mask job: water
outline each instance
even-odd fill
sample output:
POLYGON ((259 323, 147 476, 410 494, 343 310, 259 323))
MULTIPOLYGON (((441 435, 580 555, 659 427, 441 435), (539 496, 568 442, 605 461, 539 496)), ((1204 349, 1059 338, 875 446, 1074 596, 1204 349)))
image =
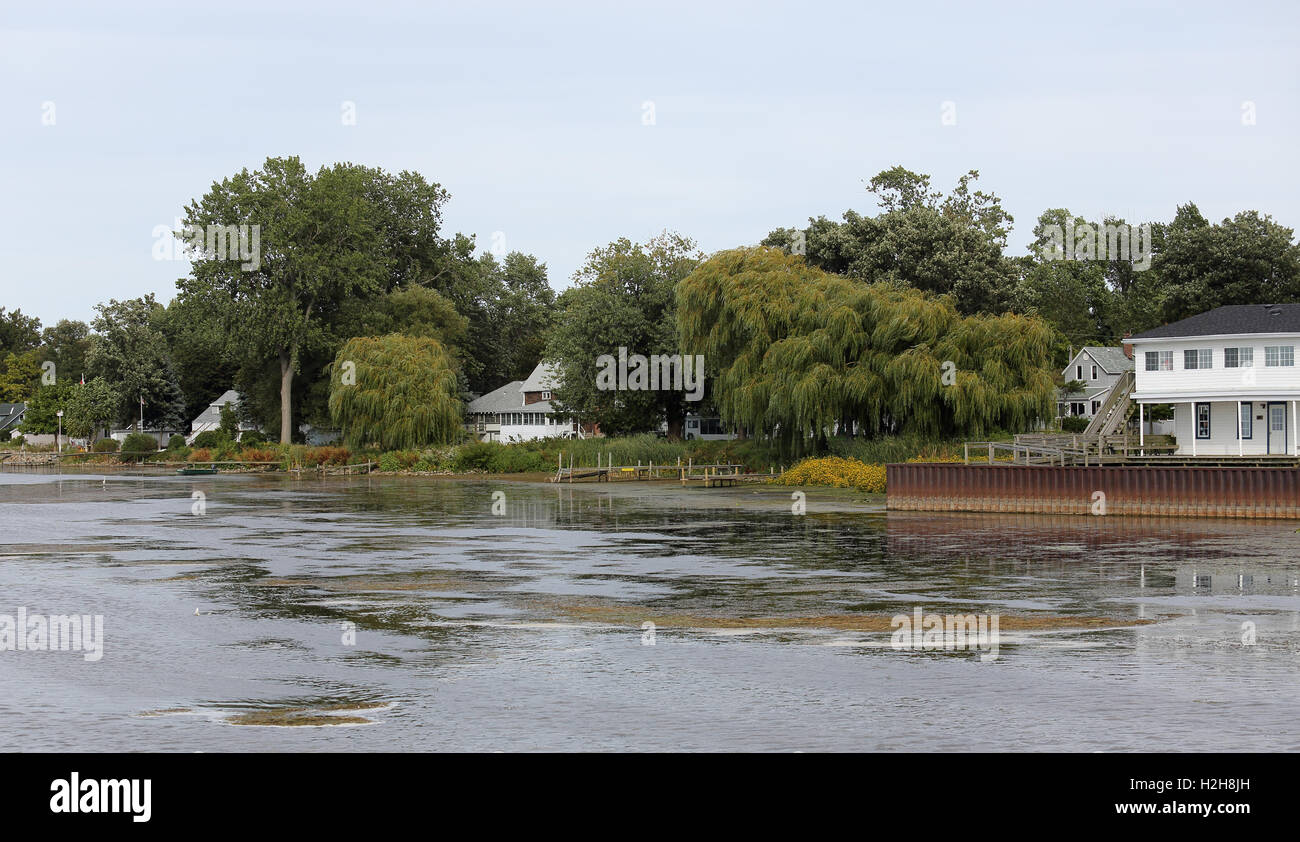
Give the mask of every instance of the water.
POLYGON ((792 515, 790 491, 770 487, 705 490, 639 483, 559 486, 505 481, 361 477, 301 480, 279 475, 197 477, 0 473, 0 613, 103 614, 103 660, 88 663, 79 652, 0 651, 0 750, 804 750, 1300 750, 1300 567, 1295 523, 886 513, 877 499, 810 489, 805 516, 792 515), (869 620, 910 613, 915 605, 930 613, 999 613, 1005 624, 998 658, 986 663, 970 652, 897 652, 869 620), (1255 623, 1255 645, 1242 644, 1246 622, 1255 623), (277 727, 242 722, 335 723, 277 727))

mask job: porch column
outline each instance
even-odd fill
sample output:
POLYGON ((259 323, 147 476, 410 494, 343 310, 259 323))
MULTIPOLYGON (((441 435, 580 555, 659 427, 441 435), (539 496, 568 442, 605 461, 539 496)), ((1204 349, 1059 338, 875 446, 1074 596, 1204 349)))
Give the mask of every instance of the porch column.
POLYGON ((1139 455, 1144 455, 1143 449, 1144 445, 1144 424, 1143 420, 1144 412, 1143 404, 1138 403, 1139 415, 1139 455))
POLYGON ((1300 430, 1297 430, 1296 424, 1300 419, 1297 415, 1297 401, 1293 400, 1291 403, 1292 407, 1292 426, 1291 426, 1293 441, 1293 454, 1300 457, 1300 435, 1296 435, 1300 430))
POLYGON ((1191 426, 1192 454, 1194 458, 1197 454, 1196 447, 1198 428, 1198 421, 1196 407, 1196 402, 1188 402, 1191 409, 1191 426))
POLYGON ((1239 447, 1239 457, 1244 456, 1243 441, 1242 437, 1243 431, 1241 416, 1242 402, 1238 400, 1237 405, 1238 409, 1237 416, 1237 435, 1239 447))

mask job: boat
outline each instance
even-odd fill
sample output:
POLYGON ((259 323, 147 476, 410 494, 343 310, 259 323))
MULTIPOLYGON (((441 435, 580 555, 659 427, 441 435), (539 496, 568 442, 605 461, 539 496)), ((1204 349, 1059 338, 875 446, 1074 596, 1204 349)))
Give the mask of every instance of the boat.
POLYGON ((187 476, 198 475, 207 475, 219 473, 216 466, 205 467, 188 466, 177 469, 178 474, 187 476))

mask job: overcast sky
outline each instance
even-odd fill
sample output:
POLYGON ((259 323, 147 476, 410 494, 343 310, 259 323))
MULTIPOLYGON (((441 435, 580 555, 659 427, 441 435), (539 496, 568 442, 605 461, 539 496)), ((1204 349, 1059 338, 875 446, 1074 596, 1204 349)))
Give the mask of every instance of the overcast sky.
POLYGON ((1212 221, 1248 208, 1267 212, 1288 226, 1300 226, 1300 25, 1300 3, 1001 3, 897 3, 611 3, 545 8, 537 3, 141 3, 5 3, 0 16, 0 241, 4 275, 0 305, 38 316, 48 325, 63 317, 90 319, 95 302, 154 293, 167 302, 188 264, 153 259, 154 234, 215 181, 274 156, 299 155, 311 169, 339 160, 420 173, 451 191, 445 228, 475 234, 485 250, 499 231, 506 249, 532 253, 548 265, 552 286, 563 288, 588 251, 621 236, 643 241, 668 227, 695 238, 706 252, 757 242, 772 228, 874 207, 863 181, 896 163, 929 175, 945 191, 969 168, 981 171, 980 188, 997 193, 1016 220, 1009 251, 1023 254, 1038 212, 1063 205, 1088 218, 1170 219, 1177 204, 1193 200, 1212 221), (344 103, 355 103, 355 125, 345 125, 344 103))

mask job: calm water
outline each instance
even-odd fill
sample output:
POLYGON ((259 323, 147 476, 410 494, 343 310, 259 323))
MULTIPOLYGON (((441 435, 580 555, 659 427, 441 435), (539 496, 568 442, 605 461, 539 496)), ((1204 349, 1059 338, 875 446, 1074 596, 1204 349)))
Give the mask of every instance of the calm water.
POLYGON ((76 652, 0 651, 0 749, 7 750, 1103 750, 1300 750, 1300 523, 886 513, 875 500, 811 490, 804 517, 791 514, 789 492, 776 489, 707 490, 633 484, 555 486, 512 482, 384 478, 295 479, 283 476, 147 477, 0 472, 0 613, 102 614, 104 658, 91 664, 76 652), (942 613, 989 613, 1065 624, 1003 634, 999 658, 986 664, 971 653, 894 652, 887 633, 854 628, 857 617, 911 613, 914 606, 942 613), (283 728, 236 724, 247 713, 287 722, 301 716, 352 717, 362 724, 283 728), (1242 622, 1255 623, 1256 644, 1242 645, 1242 622), (1094 628, 1069 627, 1077 617, 1105 618, 1094 628), (206 510, 195 515, 194 491, 204 492, 206 510), (652 646, 641 623, 656 621, 652 646))

